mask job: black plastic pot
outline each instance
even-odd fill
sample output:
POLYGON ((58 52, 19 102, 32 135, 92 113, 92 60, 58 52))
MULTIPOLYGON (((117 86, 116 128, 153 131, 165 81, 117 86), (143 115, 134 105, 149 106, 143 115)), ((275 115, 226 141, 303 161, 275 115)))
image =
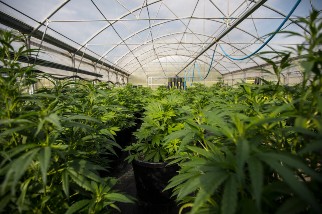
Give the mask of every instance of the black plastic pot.
POLYGON ((121 149, 117 148, 114 148, 118 157, 121 157, 127 154, 127 153, 124 152, 123 149, 128 146, 135 141, 135 136, 133 135, 135 131, 137 131, 140 127, 142 123, 142 122, 141 118, 143 113, 141 112, 137 112, 133 115, 135 116, 135 121, 134 119, 135 124, 134 126, 125 128, 119 131, 115 137, 116 143, 117 143, 122 147, 121 149))
POLYGON ((179 165, 173 165, 167 166, 167 163, 157 163, 134 160, 132 163, 136 184, 137 191, 137 195, 140 200, 148 203, 159 204, 169 203, 175 200, 170 198, 172 193, 171 190, 163 191, 166 186, 171 178, 178 174, 179 169, 179 165))

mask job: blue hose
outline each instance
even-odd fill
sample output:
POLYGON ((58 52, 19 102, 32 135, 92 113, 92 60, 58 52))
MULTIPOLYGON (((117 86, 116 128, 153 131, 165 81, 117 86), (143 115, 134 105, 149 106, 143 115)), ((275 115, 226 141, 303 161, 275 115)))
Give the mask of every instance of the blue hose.
POLYGON ((285 18, 284 20, 272 35, 254 52, 251 54, 241 58, 236 58, 232 57, 225 52, 221 45, 219 45, 219 46, 222 51, 224 55, 230 59, 235 60, 243 60, 248 58, 254 55, 255 54, 268 44, 271 39, 273 39, 273 38, 283 26, 293 13, 299 4, 300 4, 301 0, 298 0, 289 13, 285 18))
POLYGON ((216 43, 215 49, 214 49, 211 61, 208 71, 206 75, 203 79, 204 80, 207 78, 210 72, 213 62, 213 61, 215 54, 217 46, 217 45, 216 43))

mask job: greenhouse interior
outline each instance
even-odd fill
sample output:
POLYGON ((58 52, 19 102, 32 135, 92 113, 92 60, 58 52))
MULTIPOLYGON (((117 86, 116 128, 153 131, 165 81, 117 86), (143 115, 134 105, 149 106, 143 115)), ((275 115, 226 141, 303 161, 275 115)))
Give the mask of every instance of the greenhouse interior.
POLYGON ((98 0, 0 0, 0 146, 0 213, 52 214, 93 213, 160 214, 210 214, 322 213, 322 0, 314 0, 98 0))

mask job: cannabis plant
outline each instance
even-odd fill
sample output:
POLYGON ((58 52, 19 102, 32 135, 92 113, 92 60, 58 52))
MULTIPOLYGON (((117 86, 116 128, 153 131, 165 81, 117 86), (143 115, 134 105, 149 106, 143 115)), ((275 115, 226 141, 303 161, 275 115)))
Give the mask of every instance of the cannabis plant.
POLYGON ((1 92, 0 103, 2 110, 0 116, 0 140, 1 144, 0 173, 0 211, 8 213, 24 212, 31 213, 64 213, 67 209, 69 213, 78 212, 96 213, 108 211, 107 207, 117 209, 114 202, 131 202, 130 198, 116 192, 112 188, 115 183, 100 177, 97 170, 106 170, 92 161, 98 151, 106 149, 112 152, 115 145, 112 134, 106 125, 99 118, 92 97, 88 99, 81 93, 69 93, 82 84, 68 82, 54 84, 53 89, 43 89, 31 94, 27 93, 29 88, 37 80, 32 66, 23 67, 18 61, 21 57, 28 57, 34 52, 21 43, 24 37, 16 35, 10 32, 1 32, 1 66, 0 87, 1 92), (21 47, 16 49, 12 46, 16 41, 21 47))
POLYGON ((174 90, 173 93, 167 96, 160 100, 151 100, 149 104, 145 107, 144 117, 142 118, 143 122, 141 126, 135 133, 135 135, 138 141, 127 147, 125 150, 131 152, 127 159, 130 163, 133 159, 156 162, 161 162, 170 156, 175 154, 178 150, 180 141, 176 140, 166 143, 165 136, 166 136, 175 131, 182 129, 183 127, 182 117, 184 113, 178 110, 184 103, 183 97, 175 93, 181 93, 177 90, 174 90))
POLYGON ((292 87, 280 86, 280 76, 283 70, 290 65, 290 53, 276 53, 278 57, 282 57, 280 62, 276 62, 271 59, 266 58, 276 75, 278 80, 276 84, 253 86, 243 84, 238 88, 234 88, 216 94, 212 101, 203 109, 202 120, 189 122, 183 130, 175 132, 167 136, 168 140, 178 139, 185 142, 186 146, 182 148, 184 155, 174 157, 173 162, 179 162, 181 167, 179 174, 173 178, 166 189, 174 188, 174 194, 182 205, 180 212, 187 209, 191 213, 234 213, 238 212, 245 213, 318 213, 322 212, 321 189, 322 184, 321 165, 321 159, 322 120, 321 115, 322 81, 322 53, 320 49, 322 38, 322 25, 318 18, 319 12, 313 11, 308 19, 300 18, 299 22, 307 27, 311 33, 300 34, 289 32, 292 36, 304 36, 305 44, 298 46, 296 50, 299 55, 303 76, 303 80, 300 85, 292 87))

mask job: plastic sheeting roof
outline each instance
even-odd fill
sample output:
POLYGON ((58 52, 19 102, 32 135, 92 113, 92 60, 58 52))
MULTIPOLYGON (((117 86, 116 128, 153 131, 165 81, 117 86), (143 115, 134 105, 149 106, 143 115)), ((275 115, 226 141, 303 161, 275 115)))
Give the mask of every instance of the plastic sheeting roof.
MULTIPOLYGON (((293 0, 190 0, 46 0, 1 0, 1 11, 51 36, 68 44, 77 50, 95 57, 99 62, 103 60, 129 74, 147 76, 155 75, 162 76, 173 76, 185 68, 189 69, 194 64, 187 65, 194 60, 196 56, 224 32, 232 29, 216 43, 221 45, 224 50, 234 57, 242 57, 251 53, 263 44, 269 33, 274 32, 297 1, 293 0), (249 16, 236 26, 232 27, 246 12, 251 12, 249 16), (253 12, 252 7, 257 4, 263 4, 253 12)), ((223 52, 217 46, 212 64, 213 70, 223 74, 259 65, 264 62, 259 58, 253 57, 240 61, 234 61, 223 56, 223 52)), ((317 10, 322 10, 322 0, 302 0, 282 29, 303 32, 303 27, 294 22, 297 16, 307 17, 313 5, 317 10)), ((277 34, 262 51, 283 50, 287 46, 292 46, 304 42, 295 37, 286 38, 281 34, 277 34)), ((213 54, 216 44, 198 57, 195 62, 206 67, 211 64, 213 54)))

